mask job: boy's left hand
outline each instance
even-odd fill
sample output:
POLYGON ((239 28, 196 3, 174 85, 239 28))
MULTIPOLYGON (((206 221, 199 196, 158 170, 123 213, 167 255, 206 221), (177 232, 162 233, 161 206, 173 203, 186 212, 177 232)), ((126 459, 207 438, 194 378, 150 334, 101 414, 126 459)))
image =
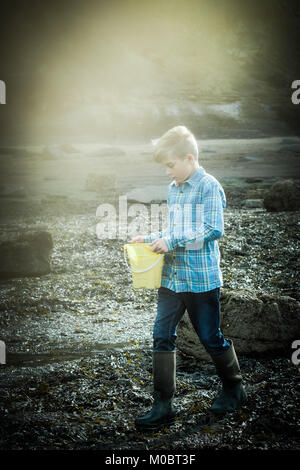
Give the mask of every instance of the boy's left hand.
POLYGON ((160 254, 168 252, 168 248, 164 239, 163 238, 159 238, 155 240, 150 244, 150 247, 152 250, 153 251, 160 254))

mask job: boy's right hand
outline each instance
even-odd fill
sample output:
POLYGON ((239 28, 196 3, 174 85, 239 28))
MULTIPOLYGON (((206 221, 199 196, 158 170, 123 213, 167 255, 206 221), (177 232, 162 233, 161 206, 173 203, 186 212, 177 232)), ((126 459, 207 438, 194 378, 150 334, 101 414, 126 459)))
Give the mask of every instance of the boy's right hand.
POLYGON ((133 238, 128 242, 131 243, 144 243, 144 240, 142 236, 137 236, 133 238))

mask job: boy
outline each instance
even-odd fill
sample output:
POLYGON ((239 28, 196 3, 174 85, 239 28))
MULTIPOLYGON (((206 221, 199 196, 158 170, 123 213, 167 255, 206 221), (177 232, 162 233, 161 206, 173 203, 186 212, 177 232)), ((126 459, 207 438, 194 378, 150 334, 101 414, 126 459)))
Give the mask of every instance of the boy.
POLYGON ((173 179, 168 188, 167 198, 169 213, 168 228, 161 233, 153 233, 148 236, 138 236, 129 241, 133 243, 149 243, 153 252, 165 254, 161 286, 158 290, 157 312, 153 333, 153 361, 154 401, 151 411, 135 420, 136 428, 143 430, 154 430, 174 422, 176 414, 173 405, 173 399, 176 387, 176 356, 175 347, 177 326, 185 311, 189 314, 192 324, 202 344, 211 357, 222 383, 222 391, 210 409, 216 414, 223 414, 234 410, 245 401, 246 395, 242 385, 242 377, 232 341, 225 339, 220 329, 220 288, 223 284, 218 243, 224 232, 223 211, 226 205, 226 198, 222 187, 218 181, 198 164, 198 147, 194 135, 184 126, 178 126, 171 129, 154 143, 154 160, 164 165, 168 176, 173 179))

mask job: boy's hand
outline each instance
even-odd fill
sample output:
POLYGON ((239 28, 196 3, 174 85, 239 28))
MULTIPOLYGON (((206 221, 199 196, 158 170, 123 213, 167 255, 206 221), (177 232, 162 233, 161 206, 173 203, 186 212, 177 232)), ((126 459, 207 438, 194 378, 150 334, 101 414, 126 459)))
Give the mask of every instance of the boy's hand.
POLYGON ((163 238, 159 238, 155 240, 150 244, 150 247, 152 250, 153 251, 160 254, 168 252, 168 248, 164 239, 163 238))
POLYGON ((142 236, 137 236, 133 238, 128 242, 131 243, 144 243, 144 240, 142 236))

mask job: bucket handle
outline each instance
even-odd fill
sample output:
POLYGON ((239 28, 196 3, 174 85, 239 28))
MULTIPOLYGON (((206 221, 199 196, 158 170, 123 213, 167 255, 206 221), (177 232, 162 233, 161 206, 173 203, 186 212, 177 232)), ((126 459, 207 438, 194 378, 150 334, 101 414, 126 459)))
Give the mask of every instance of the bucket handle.
POLYGON ((144 273, 150 270, 156 266, 158 264, 161 259, 163 255, 160 255, 158 259, 154 262, 154 264, 147 268, 143 270, 137 271, 133 270, 128 264, 126 256, 126 248, 124 245, 124 258, 127 266, 133 273, 137 274, 144 273))

